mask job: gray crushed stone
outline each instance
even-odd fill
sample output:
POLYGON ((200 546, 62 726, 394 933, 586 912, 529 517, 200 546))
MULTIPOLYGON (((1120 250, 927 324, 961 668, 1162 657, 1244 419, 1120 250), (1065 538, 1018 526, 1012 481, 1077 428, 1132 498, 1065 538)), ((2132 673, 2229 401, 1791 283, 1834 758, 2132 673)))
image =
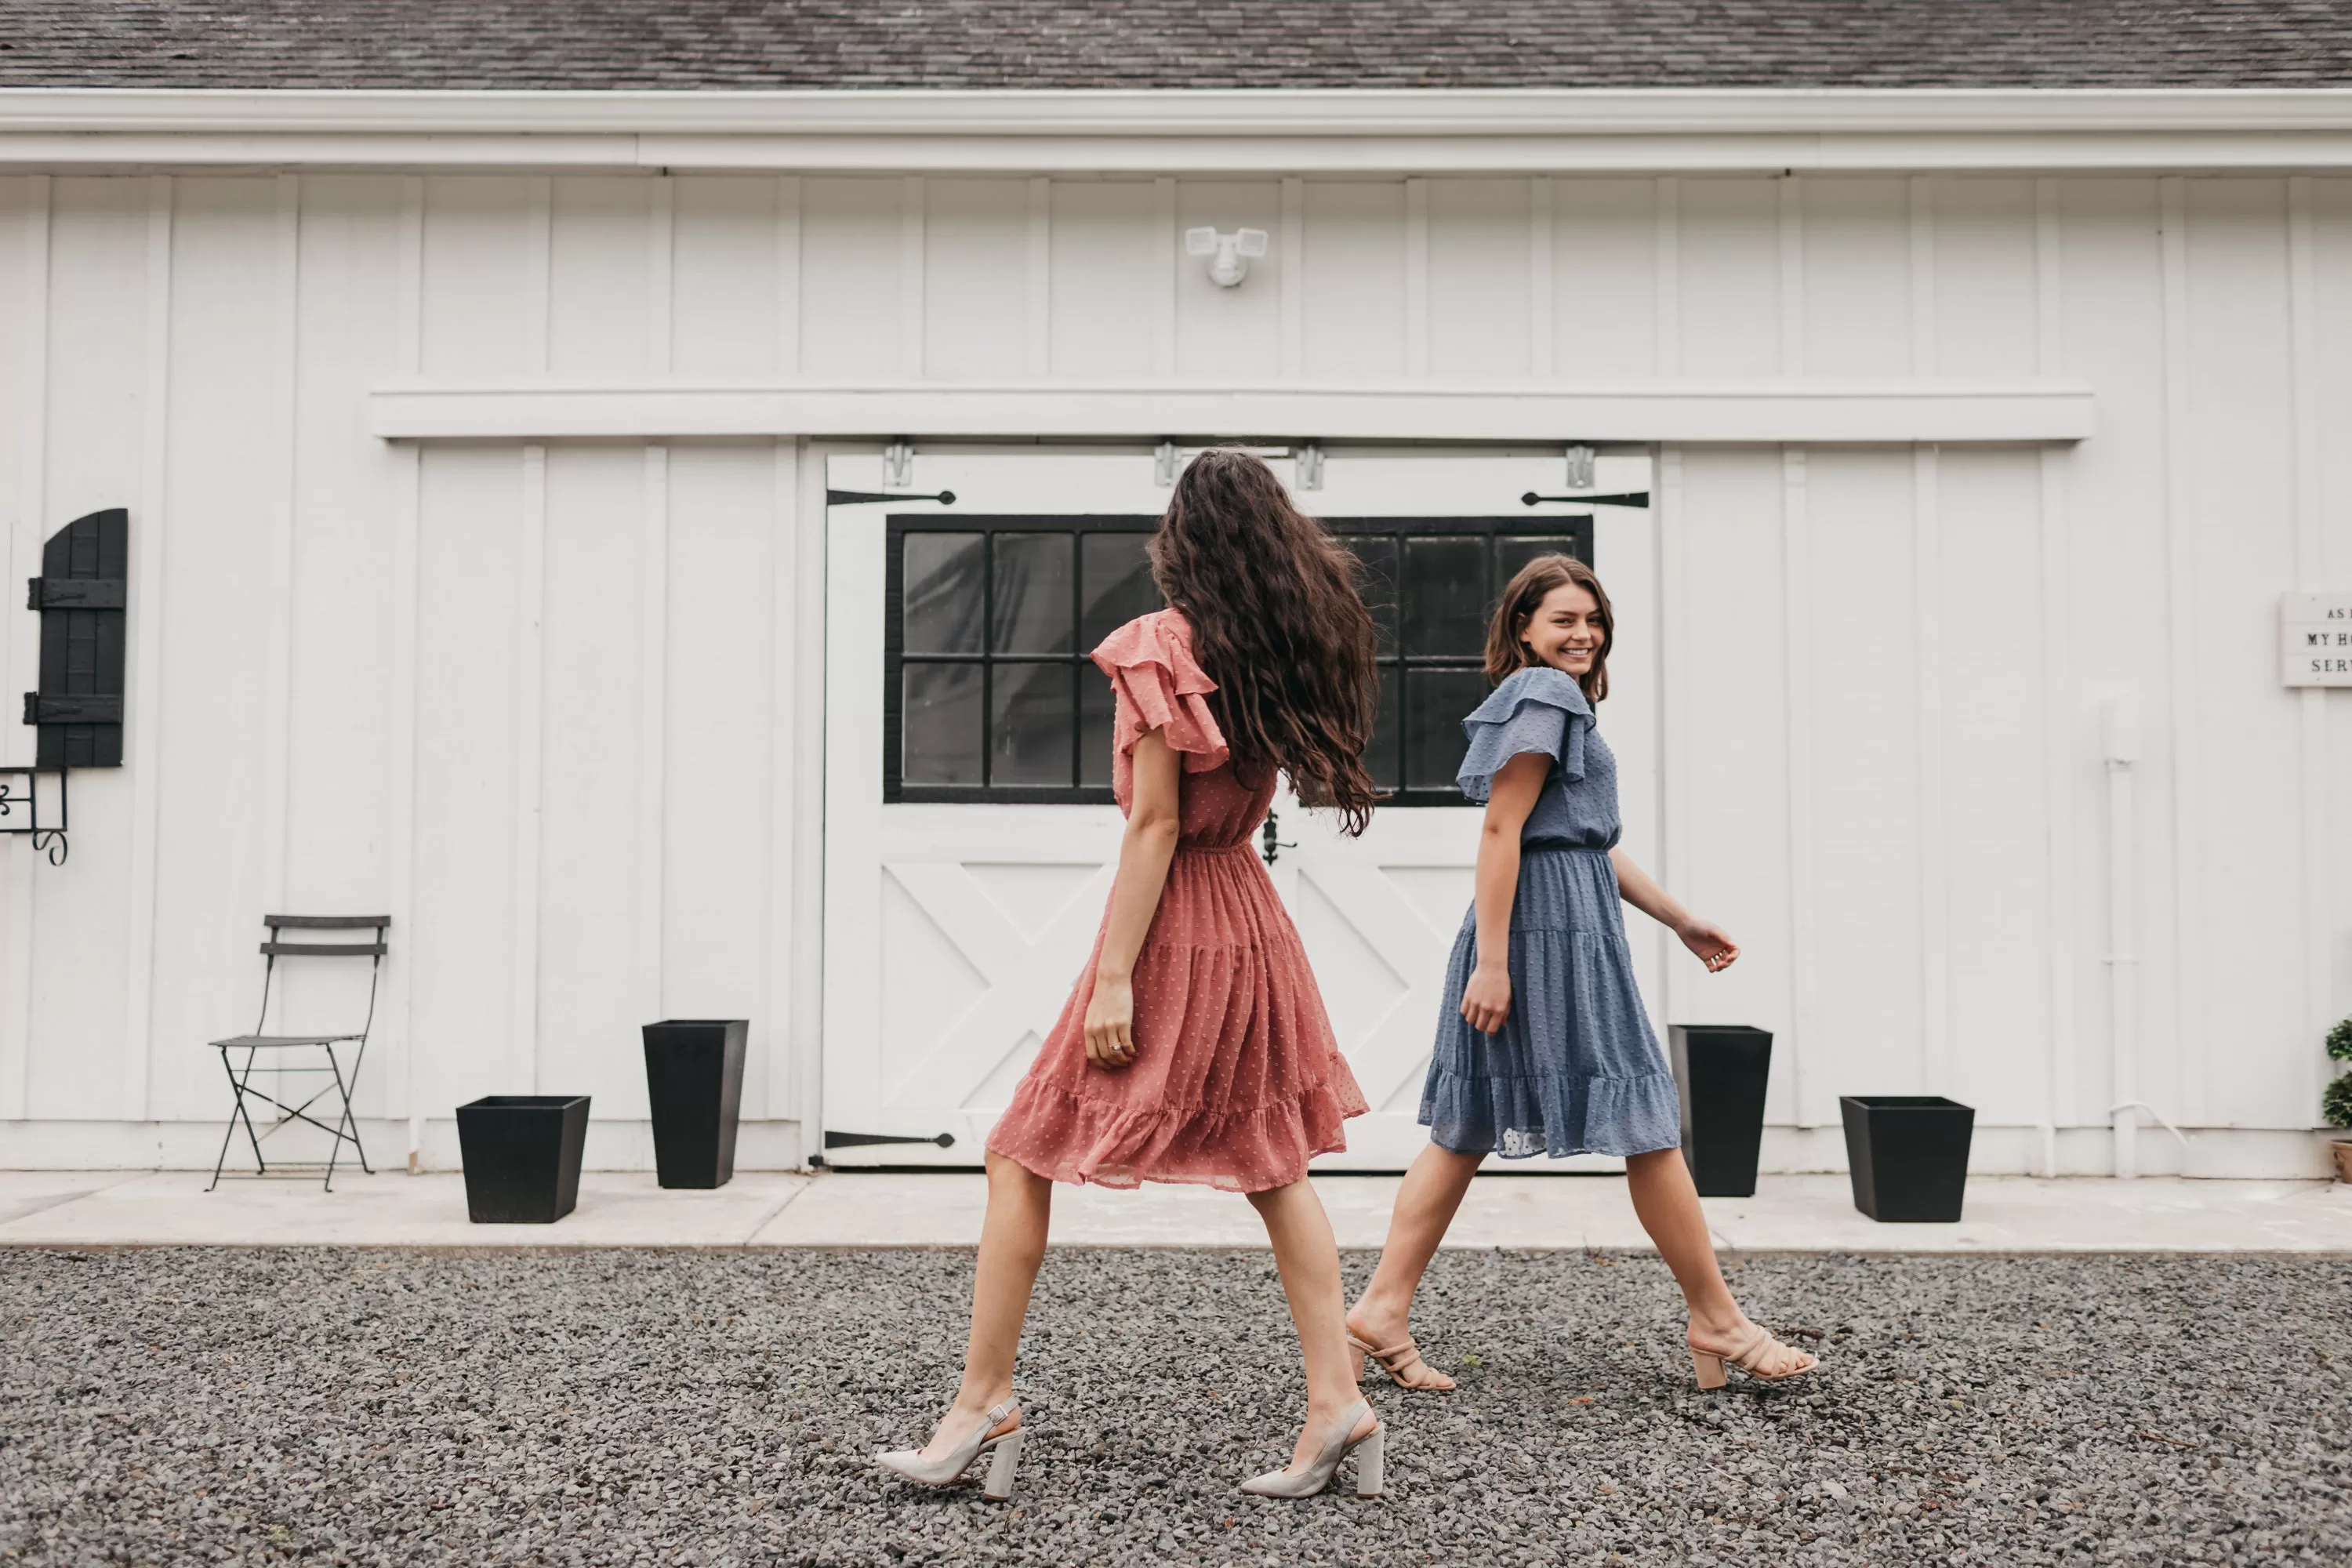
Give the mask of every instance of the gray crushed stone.
POLYGON ((1013 1504, 908 1488, 868 1468, 866 1453, 919 1439, 955 1382, 971 1258, 962 1252, 440 1254, 384 1250, 0 1252, 0 1563, 917 1565, 922 1563, 2274 1563, 2352 1562, 2351 1259, 2259 1258, 1751 1258, 1734 1263, 1734 1284, 1760 1321, 1817 1338, 1828 1369, 1816 1388, 1696 1394, 1680 1350, 1672 1282, 1655 1258, 1563 1253, 1442 1255, 1418 1325, 1433 1359, 1465 1380, 1450 1398, 1370 1390, 1391 1429, 1388 1499, 1247 1500, 1234 1483, 1285 1457, 1301 1400, 1279 1286, 1265 1254, 1071 1250, 1048 1257, 1024 1352, 1031 1443, 1013 1504))

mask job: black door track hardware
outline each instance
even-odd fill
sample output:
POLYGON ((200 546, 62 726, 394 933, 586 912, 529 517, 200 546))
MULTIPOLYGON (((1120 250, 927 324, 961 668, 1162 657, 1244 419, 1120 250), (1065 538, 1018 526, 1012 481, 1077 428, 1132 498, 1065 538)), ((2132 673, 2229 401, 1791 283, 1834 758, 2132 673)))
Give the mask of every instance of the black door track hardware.
POLYGON ((933 493, 879 492, 827 489, 826 504, 830 506, 921 501, 935 501, 943 505, 953 505, 957 498, 952 490, 943 490, 933 493))
POLYGON ((1533 491, 1523 493, 1520 499, 1524 505, 1533 507, 1540 503, 1557 503, 1636 508, 1647 508, 1651 502, 1650 492, 1624 492, 1611 494, 1564 496, 1545 496, 1533 491))

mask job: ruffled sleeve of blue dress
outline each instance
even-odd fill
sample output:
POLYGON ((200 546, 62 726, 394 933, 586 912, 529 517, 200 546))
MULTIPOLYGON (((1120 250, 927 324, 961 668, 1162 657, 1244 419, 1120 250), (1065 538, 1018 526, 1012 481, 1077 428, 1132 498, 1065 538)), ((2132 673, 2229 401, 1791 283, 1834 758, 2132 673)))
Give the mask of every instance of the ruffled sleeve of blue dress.
POLYGON ((1457 784, 1468 800, 1482 805, 1489 800, 1494 777, 1513 756, 1534 752, 1555 760, 1560 779, 1577 781, 1584 778, 1588 739, 1596 722, 1591 709, 1575 678, 1549 666, 1522 668, 1505 679, 1478 708, 1462 721, 1469 746, 1457 773, 1457 784))

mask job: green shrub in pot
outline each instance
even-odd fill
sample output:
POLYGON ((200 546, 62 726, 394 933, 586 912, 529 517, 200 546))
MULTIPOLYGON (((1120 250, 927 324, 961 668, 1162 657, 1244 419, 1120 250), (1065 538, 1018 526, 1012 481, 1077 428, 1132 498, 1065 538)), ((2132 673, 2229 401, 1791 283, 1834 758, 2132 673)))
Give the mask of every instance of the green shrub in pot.
POLYGON ((2326 1125, 2336 1128, 2352 1128, 2352 1072, 2336 1077, 2323 1090, 2321 1109, 2326 1125))

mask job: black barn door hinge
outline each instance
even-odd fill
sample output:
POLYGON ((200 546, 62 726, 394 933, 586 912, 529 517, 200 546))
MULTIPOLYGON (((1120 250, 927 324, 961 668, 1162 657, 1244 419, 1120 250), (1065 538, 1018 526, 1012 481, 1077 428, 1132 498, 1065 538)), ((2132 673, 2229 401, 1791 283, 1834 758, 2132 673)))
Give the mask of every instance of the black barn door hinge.
POLYGON ((873 1134, 827 1130, 823 1136, 825 1149, 899 1144, 932 1144, 942 1149, 952 1148, 955 1143, 954 1135, 945 1132, 930 1137, 873 1134))

